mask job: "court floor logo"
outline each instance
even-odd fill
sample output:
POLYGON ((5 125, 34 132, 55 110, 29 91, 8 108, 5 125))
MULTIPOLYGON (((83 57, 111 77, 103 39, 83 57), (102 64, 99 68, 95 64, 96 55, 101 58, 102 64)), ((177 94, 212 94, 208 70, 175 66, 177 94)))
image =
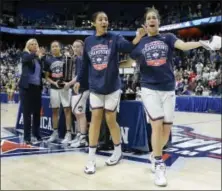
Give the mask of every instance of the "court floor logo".
MULTIPOLYGON (((36 143, 32 145, 27 145, 23 143, 23 134, 22 130, 16 130, 13 128, 4 128, 4 134, 1 138, 1 157, 8 157, 19 156, 28 155, 43 154, 58 153, 62 152, 79 151, 85 151, 87 149, 79 149, 71 148, 66 145, 62 145, 59 140, 56 142, 48 143, 46 142, 48 141, 44 141, 40 143, 36 143)), ((44 137, 46 139, 45 140, 49 137, 44 137)))
MULTIPOLYGON (((217 138, 206 136, 197 133, 193 133, 194 129, 190 127, 180 126, 173 126, 172 131, 172 138, 170 146, 163 152, 163 158, 167 166, 171 166, 178 158, 183 157, 187 158, 202 157, 208 157, 217 159, 221 159, 221 138, 217 138)), ((147 154, 141 155, 137 155, 130 153, 124 154, 124 155, 127 159, 135 161, 147 163, 148 162, 148 156, 147 154)), ((103 155, 107 155, 106 152, 99 152, 103 155)))
POLYGON ((177 154, 181 156, 192 157, 209 157, 221 159, 221 138, 215 138, 198 134, 193 132, 193 129, 189 127, 179 126, 174 126, 173 129, 173 134, 171 143, 171 147, 166 150, 166 152, 173 153, 177 154))
POLYGON ((194 132, 194 129, 190 127, 180 126, 175 126, 172 128, 172 132, 173 136, 172 135, 171 145, 163 152, 168 155, 168 156, 165 162, 170 166, 171 165, 180 157, 192 158, 195 157, 208 157, 218 159, 222 160, 221 159, 221 138, 217 138, 213 137, 205 136, 194 132))
MULTIPOLYGON (((171 145, 164 151, 163 158, 167 166, 171 166, 179 157, 193 158, 194 157, 208 157, 217 159, 221 160, 221 138, 215 138, 194 133, 194 129, 189 127, 179 126, 174 126, 172 129, 172 135, 171 145)), ((40 154, 46 154, 62 152, 87 152, 88 150, 87 148, 77 149, 68 147, 59 143, 60 142, 52 143, 48 143, 44 142, 30 146, 22 144, 22 139, 23 133, 19 131, 12 128, 4 128, 9 132, 8 137, 6 133, 4 135, 1 139, 1 157, 6 157, 27 155, 40 154)), ((133 153, 124 153, 124 159, 136 161, 138 162, 149 163, 148 154, 136 155, 133 153)), ((99 151, 98 154, 106 156, 110 156, 113 151, 99 151)))

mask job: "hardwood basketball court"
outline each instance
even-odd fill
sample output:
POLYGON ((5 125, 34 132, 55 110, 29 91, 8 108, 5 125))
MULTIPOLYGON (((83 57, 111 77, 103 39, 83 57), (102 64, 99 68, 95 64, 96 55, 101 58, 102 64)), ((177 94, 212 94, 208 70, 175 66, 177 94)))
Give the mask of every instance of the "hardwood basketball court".
POLYGON ((203 190, 221 190, 221 116, 214 114, 205 114, 177 112, 174 125, 172 145, 167 152, 168 156, 167 170, 168 186, 164 188, 156 187, 153 182, 154 178, 149 168, 150 164, 148 160, 148 155, 134 155, 130 153, 124 153, 124 159, 119 165, 112 167, 105 166, 105 161, 109 152, 101 152, 97 157, 97 171, 95 175, 86 175, 83 171, 87 156, 86 149, 72 149, 57 145, 46 146, 45 143, 39 145, 35 145, 32 148, 21 146, 22 136, 17 136, 14 129, 16 120, 18 104, 1 104, 1 190, 83 190, 87 189, 92 190, 140 190, 163 189, 170 190, 174 189, 183 190, 194 189, 203 190))

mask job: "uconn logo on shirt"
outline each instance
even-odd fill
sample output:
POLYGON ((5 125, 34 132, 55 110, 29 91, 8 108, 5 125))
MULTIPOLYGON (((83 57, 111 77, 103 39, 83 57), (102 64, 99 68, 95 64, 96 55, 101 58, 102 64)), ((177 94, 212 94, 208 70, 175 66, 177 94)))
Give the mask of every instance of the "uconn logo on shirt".
POLYGON ((109 58, 111 50, 108 47, 108 45, 98 44, 100 45, 93 46, 88 54, 89 54, 89 56, 91 60, 93 66, 95 70, 105 70, 103 69, 107 68, 109 58))
POLYGON ((52 72, 52 77, 57 78, 63 77, 63 66, 64 62, 60 61, 56 61, 52 63, 50 67, 50 69, 52 72))
POLYGON ((145 56, 146 62, 148 66, 160 66, 166 63, 168 50, 168 45, 166 44, 162 41, 152 41, 154 42, 147 43, 142 50, 143 55, 145 56))

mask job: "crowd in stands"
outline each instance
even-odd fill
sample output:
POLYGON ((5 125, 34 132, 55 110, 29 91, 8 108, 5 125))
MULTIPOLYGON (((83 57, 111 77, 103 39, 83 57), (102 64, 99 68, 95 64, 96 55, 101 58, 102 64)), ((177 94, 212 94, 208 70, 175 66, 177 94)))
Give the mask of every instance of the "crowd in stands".
MULTIPOLYGON (((194 50, 185 52, 175 51, 174 60, 174 72, 176 80, 176 95, 222 95, 222 84, 221 80, 222 76, 222 51, 210 52, 203 49, 196 49, 194 50)), ((82 7, 83 12, 76 14, 69 7, 64 9, 64 14, 49 14, 45 15, 44 18, 34 19, 31 16, 25 17, 21 14, 15 15, 5 14, 3 9, 3 16, 0 20, 0 25, 13 26, 19 26, 31 28, 74 28, 87 29, 91 28, 90 14, 89 10, 93 9, 89 2, 82 7)), ((159 6, 155 6, 159 11, 161 15, 161 25, 171 24, 201 18, 218 15, 222 14, 220 2, 203 1, 197 2, 188 1, 184 2, 174 2, 172 6, 167 4, 159 6)), ((1 50, 0 54, 1 76, 0 86, 1 92, 7 92, 9 101, 13 103, 13 97, 14 93, 18 92, 18 83, 21 70, 21 55, 23 47, 19 47, 14 45, 9 45, 0 41, 1 50)), ((136 17, 133 13, 128 14, 123 10, 120 12, 115 12, 116 17, 109 17, 110 26, 110 30, 134 30, 139 27, 144 22, 144 18, 140 16, 136 17)), ((139 98, 140 90, 140 84, 139 67, 135 66, 133 74, 121 74, 122 84, 122 89, 124 94, 137 94, 136 98, 139 98)), ((44 86, 43 93, 48 95, 49 84, 44 80, 44 86)), ((126 55, 121 55, 120 59, 126 60, 126 55)), ((210 37, 203 36, 202 39, 209 39, 210 37)), ((63 51, 69 47, 67 46, 63 46, 63 51)), ((191 39, 182 39, 186 41, 191 39)), ((222 36, 221 33, 216 35, 222 36)))
POLYGON ((19 91, 17 86, 19 78, 19 76, 18 65, 20 61, 20 57, 21 51, 13 46, 9 47, 7 45, 7 47, 3 49, 1 47, 0 58, 0 67, 1 65, 0 72, 1 72, 0 75, 0 84, 1 92, 7 92, 8 96, 9 102, 13 102, 13 94, 19 91))
MULTIPOLYGON (((7 14, 3 14, 3 16, 0 20, 0 24, 4 24, 10 26, 20 26, 30 28, 55 28, 62 29, 66 28, 71 29, 87 29, 91 28, 91 15, 86 14, 92 9, 89 2, 88 6, 84 6, 84 12, 76 14, 70 9, 73 7, 65 8, 63 12, 51 14, 44 15, 44 17, 36 19, 32 18, 32 15, 26 17, 21 13, 17 15, 12 16, 7 14)), ((201 2, 193 1, 187 1, 183 2, 179 1, 174 3, 173 5, 167 5, 155 6, 159 11, 161 15, 161 24, 164 25, 177 23, 211 16, 220 15, 222 14, 220 1, 217 2, 213 1, 199 1, 201 2)), ((134 30, 139 27, 145 21, 142 15, 139 16, 135 14, 136 10, 130 14, 123 10, 119 11, 119 12, 115 10, 115 16, 109 16, 110 30, 134 30)))

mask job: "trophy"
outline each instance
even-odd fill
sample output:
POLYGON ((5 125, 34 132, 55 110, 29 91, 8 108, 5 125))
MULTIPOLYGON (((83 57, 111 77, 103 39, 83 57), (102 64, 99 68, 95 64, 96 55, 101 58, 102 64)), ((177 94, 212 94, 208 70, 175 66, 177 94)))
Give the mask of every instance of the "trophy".
POLYGON ((63 76, 58 82, 59 87, 63 88, 65 84, 64 83, 64 82, 68 82, 72 80, 73 78, 74 67, 74 63, 72 58, 68 56, 66 56, 65 59, 65 63, 63 65, 63 76))

